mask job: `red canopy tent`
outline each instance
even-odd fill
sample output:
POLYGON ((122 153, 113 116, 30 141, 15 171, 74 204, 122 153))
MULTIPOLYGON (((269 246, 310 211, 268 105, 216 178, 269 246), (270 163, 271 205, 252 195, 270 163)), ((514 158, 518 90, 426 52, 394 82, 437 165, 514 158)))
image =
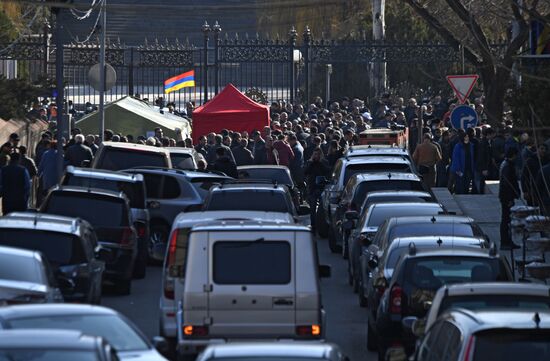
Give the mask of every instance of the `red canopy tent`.
POLYGON ((232 84, 228 84, 221 92, 208 102, 202 106, 194 110, 192 117, 193 121, 192 136, 194 143, 197 143, 200 136, 213 132, 219 133, 222 129, 226 129, 239 132, 246 131, 250 132, 254 130, 262 131, 264 126, 269 126, 270 119, 268 106, 257 103, 246 96, 242 93, 232 84))

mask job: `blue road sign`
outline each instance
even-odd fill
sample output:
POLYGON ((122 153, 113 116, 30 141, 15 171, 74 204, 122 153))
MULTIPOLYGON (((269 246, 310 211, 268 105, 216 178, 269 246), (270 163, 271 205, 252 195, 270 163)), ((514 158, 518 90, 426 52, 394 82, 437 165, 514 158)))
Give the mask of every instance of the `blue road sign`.
POLYGON ((471 107, 467 105, 460 105, 453 110, 451 114, 450 119, 452 126, 456 129, 465 129, 477 126, 478 122, 478 116, 475 110, 471 107))

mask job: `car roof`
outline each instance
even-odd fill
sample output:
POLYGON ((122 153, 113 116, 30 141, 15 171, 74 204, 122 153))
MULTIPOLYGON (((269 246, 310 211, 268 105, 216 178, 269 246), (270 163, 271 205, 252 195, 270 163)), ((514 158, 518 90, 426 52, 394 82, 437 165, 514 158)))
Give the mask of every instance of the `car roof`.
POLYGON ((169 151, 170 154, 175 153, 182 153, 189 154, 193 155, 193 154, 197 153, 195 149, 191 148, 181 147, 167 147, 169 148, 165 148, 169 151))
POLYGON ((242 220, 240 221, 217 221, 207 222, 203 224, 199 224, 193 227, 193 231, 257 231, 261 232, 266 231, 303 231, 310 232, 310 228, 299 224, 279 223, 257 221, 249 220, 242 220))
POLYGON ((364 182, 375 180, 405 180, 416 181, 420 182, 421 180, 417 175, 412 173, 398 172, 371 172, 367 173, 357 173, 352 176, 348 182, 351 182, 354 177, 357 184, 364 182))
POLYGON ((512 285, 508 282, 484 282, 482 283, 474 283, 452 284, 442 286, 438 292, 445 293, 445 296, 480 295, 520 295, 533 296, 550 297, 550 286, 542 284, 528 283, 517 282, 512 285))
POLYGON ((28 229, 69 234, 79 234, 80 228, 83 223, 88 224, 84 219, 68 217, 45 213, 15 212, 0 218, 0 228, 28 229))
POLYGON ((237 170, 256 169, 269 169, 280 170, 289 171, 289 168, 283 165, 242 165, 244 166, 239 166, 238 165, 237 170))
POLYGON ((137 167, 129 169, 125 169, 124 172, 133 173, 156 174, 168 173, 171 175, 185 177, 186 179, 201 178, 214 178, 218 179, 222 178, 229 179, 233 179, 233 178, 226 176, 210 172, 193 171, 189 170, 183 170, 175 168, 151 167, 137 167))
POLYGON ((64 192, 75 193, 80 193, 89 194, 91 193, 98 196, 117 198, 122 198, 126 199, 127 198, 124 192, 117 192, 109 190, 90 187, 90 188, 86 187, 74 186, 58 186, 54 188, 49 192, 56 193, 64 192))
POLYGON ((66 304, 36 304, 16 305, 8 307, 0 308, 0 320, 4 320, 48 316, 79 315, 109 315, 118 316, 117 312, 111 309, 105 307, 82 304, 66 304))
POLYGON ((81 331, 71 330, 47 329, 21 329, 17 330, 0 330, 0 348, 5 349, 32 349, 49 350, 56 349, 79 350, 95 350, 98 337, 85 335, 81 331))
POLYGON ((433 246, 436 250, 443 249, 438 247, 438 246, 443 244, 445 249, 459 247, 466 247, 480 244, 485 242, 485 239, 480 237, 468 237, 446 236, 413 236, 411 237, 398 237, 392 240, 390 247, 395 248, 400 248, 407 247, 413 242, 415 246, 419 246, 423 248, 427 246, 433 246))
POLYGON ((218 185, 216 185, 211 188, 211 192, 232 191, 246 190, 263 191, 282 191, 286 193, 287 189, 286 185, 282 184, 273 183, 266 181, 267 182, 262 182, 258 180, 246 180, 243 182, 237 182, 233 183, 229 182, 218 185))
POLYGON ((10 256, 10 257, 14 257, 31 258, 36 259, 36 257, 40 257, 40 252, 32 250, 23 249, 17 248, 12 247, 0 246, 0 254, 10 256))
POLYGON ((227 221, 232 220, 249 220, 264 221, 276 223, 293 223, 294 219, 292 215, 288 213, 276 212, 229 210, 222 210, 220 211, 205 211, 180 213, 174 221, 174 227, 179 228, 190 225, 196 225, 198 222, 203 223, 218 220, 223 220, 227 221))
POLYGON ((406 224, 423 223, 473 223, 474 221, 471 217, 454 215, 444 214, 439 215, 429 216, 415 216, 393 217, 388 219, 388 223, 394 223, 400 225, 406 224))
POLYGON ((333 353, 341 353, 338 347, 329 343, 304 343, 274 342, 270 343, 264 342, 258 343, 244 343, 224 344, 211 346, 206 349, 199 359, 206 360, 220 358, 246 358, 251 357, 264 358, 274 357, 328 359, 333 353))
POLYGON ((366 155, 373 154, 371 155, 386 154, 396 154, 410 156, 407 150, 399 147, 389 146, 360 145, 355 145, 350 147, 346 151, 344 155, 351 157, 366 155))
POLYGON ((382 202, 378 203, 374 203, 370 205, 370 207, 375 208, 393 208, 397 207, 401 208, 405 207, 424 208, 435 208, 439 207, 443 212, 443 208, 441 204, 432 202, 382 202))
POLYGON ((550 311, 535 310, 505 309, 495 309, 471 310, 452 308, 444 313, 441 317, 447 319, 466 319, 474 325, 473 329, 473 333, 491 329, 550 329, 550 311), (538 323, 534 320, 539 319, 538 323))
POLYGON ((381 163, 404 164, 410 164, 409 160, 403 156, 382 155, 380 156, 370 156, 361 157, 357 156, 357 157, 346 158, 346 165, 363 164, 376 164, 381 163))
POLYGON ((394 197, 398 196, 408 197, 406 196, 413 197, 432 197, 430 193, 422 191, 402 190, 385 190, 383 191, 377 191, 369 192, 366 197, 367 198, 390 196, 394 197))
POLYGON ((115 171, 102 169, 86 168, 82 168, 71 166, 67 166, 65 172, 72 174, 78 177, 82 177, 100 179, 106 179, 115 181, 134 182, 143 182, 143 176, 140 174, 135 174, 127 173, 119 171, 115 171))
POLYGON ((165 148, 159 147, 140 144, 124 142, 116 142, 106 141, 102 143, 102 147, 108 147, 122 149, 133 150, 137 150, 146 152, 163 153, 169 155, 169 151, 165 148))

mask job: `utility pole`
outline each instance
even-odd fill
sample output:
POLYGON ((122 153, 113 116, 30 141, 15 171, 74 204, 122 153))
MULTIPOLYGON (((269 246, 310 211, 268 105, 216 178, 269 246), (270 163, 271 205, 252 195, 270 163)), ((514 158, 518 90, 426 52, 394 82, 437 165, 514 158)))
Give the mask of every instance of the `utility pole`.
MULTIPOLYGON (((385 0, 373 0, 372 3, 373 31, 373 38, 375 45, 383 45, 385 38, 385 0)), ((372 64, 371 83, 371 87, 374 92, 374 95, 377 96, 386 89, 387 80, 385 59, 374 59, 374 63, 372 64)))
POLYGON ((56 45, 56 73, 56 89, 57 93, 56 97, 57 115, 56 121, 57 125, 56 137, 57 143, 57 161, 56 163, 57 167, 58 183, 63 172, 64 161, 63 152, 63 145, 64 113, 64 55, 63 32, 64 28, 63 23, 63 15, 64 9, 60 8, 52 8, 56 16, 56 27, 55 31, 56 45))
POLYGON ((101 19, 100 48, 100 53, 99 57, 100 65, 100 73, 99 106, 99 117, 100 121, 99 128, 99 135, 102 142, 104 138, 105 118, 104 96, 105 94, 105 81, 106 73, 105 62, 106 46, 105 42, 106 32, 106 4, 107 0, 103 0, 100 11, 101 11, 101 19))

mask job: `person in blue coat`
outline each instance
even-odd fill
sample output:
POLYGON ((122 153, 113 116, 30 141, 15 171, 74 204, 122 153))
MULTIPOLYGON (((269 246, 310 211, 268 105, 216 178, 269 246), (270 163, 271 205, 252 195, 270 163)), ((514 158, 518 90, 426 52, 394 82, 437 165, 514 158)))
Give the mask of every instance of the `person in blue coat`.
POLYGON ((475 166, 475 151, 474 146, 470 141, 468 134, 460 134, 460 141, 454 146, 451 163, 451 171, 455 176, 455 192, 458 194, 468 194, 473 181, 475 166))

